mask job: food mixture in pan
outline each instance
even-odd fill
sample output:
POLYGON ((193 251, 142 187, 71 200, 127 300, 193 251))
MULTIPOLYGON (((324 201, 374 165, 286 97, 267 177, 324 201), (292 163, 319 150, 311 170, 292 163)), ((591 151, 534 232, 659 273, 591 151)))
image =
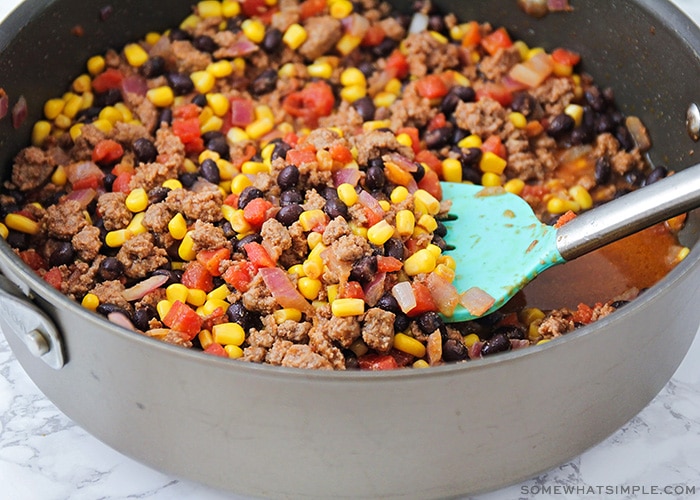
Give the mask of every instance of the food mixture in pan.
MULTIPOLYGON (((579 55, 565 48, 529 46, 513 39, 505 28, 440 13, 424 1, 408 16, 377 0, 203 0, 179 26, 87 60, 86 68, 61 95, 44 103, 44 119, 33 125, 32 144, 18 154, 1 196, 2 234, 18 255, 48 283, 83 306, 141 334, 173 344, 248 362, 316 369, 385 369, 426 366, 470 360, 547 341, 613 312, 640 292, 636 287, 571 308, 510 307, 476 321, 447 325, 442 318, 461 298, 451 283, 456 267, 444 240, 449 201, 442 199, 439 180, 497 186, 523 197, 545 223, 563 223, 575 214, 668 175, 665 167, 649 168, 641 155, 650 145, 643 124, 617 110, 611 89, 601 88, 579 70, 579 55)), ((670 240, 654 247, 670 268, 688 252, 672 237, 684 222, 682 217, 653 228, 653 241, 670 240)))

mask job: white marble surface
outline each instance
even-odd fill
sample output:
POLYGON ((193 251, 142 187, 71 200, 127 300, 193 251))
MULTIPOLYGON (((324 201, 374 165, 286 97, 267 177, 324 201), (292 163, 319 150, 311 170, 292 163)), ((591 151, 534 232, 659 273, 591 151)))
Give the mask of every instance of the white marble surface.
MULTIPOLYGON (((116 499, 133 498, 160 500, 179 498, 196 498, 200 500, 241 499, 194 482, 177 479, 153 470, 119 454, 82 430, 46 399, 24 372, 0 334, 0 500, 116 499)), ((493 500, 505 498, 535 498, 542 500, 569 498, 640 498, 667 497, 659 488, 678 485, 695 487, 696 494, 672 495, 678 498, 700 498, 700 342, 699 335, 672 379, 654 400, 635 417, 604 442, 569 462, 521 484, 479 496, 474 500, 493 500), (564 485, 578 487, 578 491, 568 495, 560 488, 564 485), (613 490, 618 485, 645 489, 613 490)), ((700 3, 695 0, 675 0, 696 22, 700 22, 700 3)), ((20 0, 1 0, 0 20, 7 15, 20 0)))

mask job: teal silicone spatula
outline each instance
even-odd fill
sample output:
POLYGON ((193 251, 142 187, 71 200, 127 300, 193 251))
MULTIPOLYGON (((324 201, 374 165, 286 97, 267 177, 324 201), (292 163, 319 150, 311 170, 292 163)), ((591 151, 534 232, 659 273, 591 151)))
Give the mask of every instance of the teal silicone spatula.
POLYGON ((700 165, 689 168, 581 214, 557 229, 542 223, 537 219, 529 205, 520 197, 501 190, 466 184, 442 182, 443 198, 452 200, 451 219, 444 222, 447 229, 446 243, 455 249, 447 252, 456 260, 456 276, 453 283, 460 294, 468 292, 463 302, 468 306, 458 305, 453 315, 444 319, 449 322, 466 321, 486 315, 497 310, 540 273, 550 267, 572 260, 607 244, 700 206, 700 165))

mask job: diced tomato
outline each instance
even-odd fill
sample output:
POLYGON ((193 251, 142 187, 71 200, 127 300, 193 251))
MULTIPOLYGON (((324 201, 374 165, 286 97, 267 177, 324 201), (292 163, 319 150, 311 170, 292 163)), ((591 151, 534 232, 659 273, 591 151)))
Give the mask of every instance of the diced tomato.
POLYGON ((270 209, 273 207, 273 204, 263 198, 254 198, 246 204, 243 210, 243 217, 249 224, 257 228, 260 228, 266 220, 270 218, 272 214, 270 209))
POLYGON ((232 265, 223 273, 222 278, 240 292, 246 292, 250 287, 250 285, 257 271, 256 267, 250 261, 238 261, 232 265))
POLYGON ((174 119, 172 123, 172 129, 174 134, 180 138, 185 147, 187 153, 196 154, 201 152, 204 147, 203 139, 201 137, 199 119, 195 117, 196 118, 183 118, 174 119))
POLYGON ((415 127, 402 127, 397 130, 396 135, 407 134, 411 138, 412 142, 412 148, 415 154, 418 154, 421 149, 421 145, 420 141, 419 130, 415 127))
POLYGON ((379 255, 381 256, 377 256, 377 272, 391 272, 398 271, 403 267, 403 263, 400 260, 390 256, 383 256, 379 255))
POLYGON ((238 203, 239 195, 236 193, 231 193, 225 198, 223 204, 228 205, 234 208, 238 208, 238 203))
POLYGON ((235 167, 240 170, 241 166, 247 161, 251 160, 253 156, 257 153, 256 147, 252 144, 246 144, 242 153, 238 154, 235 158, 232 159, 232 162, 235 167))
POLYGON ((135 169, 133 165, 128 163, 119 163, 115 165, 114 166, 110 172, 116 176, 124 172, 127 172, 133 174, 135 173, 135 169))
POLYGON ((442 200, 442 189, 438 175, 436 172, 430 169, 425 169, 425 174, 418 184, 418 187, 428 192, 438 200, 442 200))
POLYGON ((40 269, 46 269, 47 264, 44 258, 37 252, 33 249, 20 251, 19 255, 22 260, 26 264, 31 268, 36 271, 40 269))
POLYGON ((513 94, 505 85, 494 82, 488 82, 476 90, 476 101, 480 100, 486 97, 490 98, 498 102, 505 107, 511 105, 513 98, 513 94))
POLYGON ((498 327, 503 326, 507 326, 520 325, 517 313, 515 312, 511 312, 506 314, 498 321, 497 325, 498 327))
POLYGON ((103 185, 103 176, 99 175, 88 175, 88 176, 77 179, 72 183, 72 187, 74 191, 77 191, 85 189, 97 189, 103 185))
POLYGON ((437 305, 435 303, 428 287, 422 283, 415 281, 411 285, 416 301, 416 306, 407 313, 409 317, 415 317, 425 312, 432 311, 438 311, 437 305))
POLYGON ((60 292, 62 289, 62 275, 60 270, 56 267, 53 267, 44 274, 43 279, 51 286, 60 292))
POLYGON ((443 113, 438 113, 431 119, 427 126, 427 130, 432 130, 441 128, 447 126, 447 121, 443 113))
POLYGON ((272 268, 276 266, 275 262, 264 247, 260 243, 254 242, 250 242, 243 246, 248 259, 252 264, 258 268, 272 268))
POLYGON ((415 356, 408 353, 406 353, 394 348, 389 351, 389 355, 393 357, 396 362, 398 367, 406 367, 415 360, 415 356))
POLYGON ((214 288, 212 275, 202 263, 196 260, 188 263, 183 273, 181 280, 182 284, 191 289, 197 289, 202 290, 208 293, 214 288))
POLYGON ((92 161, 102 165, 110 165, 121 159, 124 153, 123 147, 116 141, 109 139, 105 139, 98 142, 95 145, 92 152, 92 161))
POLYGON ((284 110, 292 116, 296 117, 301 119, 309 125, 315 126, 320 117, 328 116, 331 112, 335 104, 335 99, 331 87, 324 81, 316 81, 308 84, 304 89, 292 93, 285 97, 282 104, 284 110))
POLYGON ((334 143, 331 147, 329 151, 333 160, 343 165, 347 164, 353 160, 352 152, 345 146, 338 143, 334 143))
POLYGON ((185 119, 198 118, 200 113, 200 107, 193 103, 189 103, 178 107, 173 110, 173 117, 179 119, 185 119))
POLYGON ((221 357, 228 357, 227 353, 222 345, 214 342, 202 351, 208 354, 221 357))
POLYGON ((300 17, 302 21, 319 14, 325 10, 327 4, 327 0, 305 0, 299 5, 300 17))
POLYGON ((580 56, 578 53, 562 48, 556 48, 551 54, 552 60, 556 63, 565 65, 570 66, 574 66, 580 62, 580 56))
POLYGON ((416 90, 421 97, 432 99, 440 98, 446 95, 449 90, 444 80, 438 74, 429 74, 416 81, 416 90))
POLYGON ((344 283, 339 286, 338 294, 338 298, 349 298, 364 299, 365 298, 364 291, 360 283, 356 281, 349 281, 344 283))
POLYGON ((316 161, 316 155, 314 151, 308 150, 304 150, 292 149, 287 152, 286 157, 286 161, 288 164, 292 164, 296 166, 300 166, 306 164, 311 163, 316 161))
POLYGON ((259 16, 265 13, 269 8, 265 0, 243 0, 241 3, 241 11, 248 17, 259 16))
POLYGON ((163 319, 162 322, 171 329, 184 334, 187 340, 192 340, 200 331, 203 320, 194 310, 180 300, 176 300, 171 306, 169 311, 163 319))
POLYGON ((555 228, 558 228, 562 226, 576 217, 576 213, 570 210, 563 214, 559 217, 554 225, 555 228))
POLYGON ((586 324, 590 323, 592 321, 593 313, 593 309, 585 303, 579 303, 577 307, 577 311, 574 312, 572 318, 574 322, 586 324))
POLYGON ((285 134, 282 140, 293 148, 296 147, 299 141, 299 138, 295 132, 287 132, 289 133, 285 134))
POLYGON ((385 68, 386 72, 393 77, 400 79, 405 78, 409 72, 409 64, 405 56, 397 49, 387 58, 385 68))
POLYGON ((123 79, 123 74, 118 70, 113 68, 109 68, 95 77, 92 82, 92 88, 97 93, 102 93, 108 90, 120 87, 123 79))
POLYGON ((482 47, 491 55, 495 55, 500 49, 504 49, 512 46, 513 43, 507 31, 504 27, 500 27, 489 34, 482 38, 481 43, 482 47))
POLYGON ((112 185, 112 191, 115 192, 130 193, 130 182, 134 174, 130 172, 122 172, 117 176, 112 185))
POLYGON ((223 260, 229 259, 231 253, 228 248, 219 248, 217 249, 209 249, 201 250, 198 252, 196 257, 197 261, 201 263, 212 276, 221 276, 220 265, 223 260))
POLYGON ((413 179, 413 177, 411 173, 403 169, 399 166, 392 162, 385 162, 384 167, 384 172, 387 179, 391 182, 395 184, 403 186, 407 186, 413 179))
POLYGON ((369 370, 376 371, 391 370, 399 368, 399 366, 394 357, 388 354, 383 355, 377 354, 367 354, 358 358, 359 366, 361 370, 369 370))
POLYGON ((549 192, 549 188, 548 190, 547 187, 540 185, 532 185, 526 184, 523 188, 521 195, 524 199, 542 200, 549 192))
POLYGON ((442 163, 438 157, 435 154, 428 150, 422 150, 417 153, 415 160, 420 163, 425 163, 432 170, 436 172, 438 176, 442 174, 442 163))
POLYGON ((481 148, 482 152, 491 152, 500 157, 501 158, 506 159, 507 153, 505 146, 499 136, 494 134, 490 136, 485 140, 483 142, 481 148))
POLYGON ((536 137, 543 133, 544 129, 543 125, 538 120, 532 120, 526 123, 525 131, 526 135, 530 138, 536 137))
POLYGON ((464 26, 463 31, 463 36, 460 44, 464 47, 474 47, 478 45, 481 41, 481 30, 478 21, 470 21, 464 26))
POLYGON ((378 24, 374 24, 369 27, 362 40, 361 46, 366 47, 371 47, 379 45, 383 41, 386 36, 385 30, 378 24))

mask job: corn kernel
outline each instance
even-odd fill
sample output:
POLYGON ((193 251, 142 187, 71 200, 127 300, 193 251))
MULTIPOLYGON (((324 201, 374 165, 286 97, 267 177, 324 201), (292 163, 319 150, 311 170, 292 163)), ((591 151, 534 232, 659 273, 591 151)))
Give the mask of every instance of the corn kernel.
POLYGON ((542 319, 546 316, 544 312, 538 308, 524 308, 519 312, 518 317, 521 322, 529 326, 533 321, 542 319))
POLYGON ((66 99, 62 114, 69 118, 73 119, 78 113, 82 108, 83 101, 82 97, 78 95, 73 95, 66 99))
POLYGON ((388 212, 391 208, 391 204, 389 201, 385 200, 379 200, 378 202, 381 208, 386 212, 388 212))
POLYGON ((305 275, 302 264, 296 264, 291 266, 290 266, 287 271, 289 275, 295 274, 299 277, 305 276, 305 275))
POLYGON ((224 59, 210 63, 206 68, 206 71, 211 74, 216 78, 224 78, 232 74, 234 69, 232 64, 229 60, 224 59))
POLYGON ((389 240, 394 234, 395 230, 386 220, 381 220, 370 227, 367 231, 367 237, 370 243, 376 246, 381 246, 389 240))
POLYGON ((245 188, 252 185, 252 182, 248 176, 244 174, 238 174, 232 179, 231 188, 231 192, 236 194, 240 194, 245 188))
POLYGON ((391 124, 389 120, 372 120, 370 121, 366 121, 362 124, 363 132, 366 133, 383 128, 388 128, 391 124))
POLYGON ((542 339, 537 342, 536 345, 541 345, 546 343, 552 340, 553 339, 542 339))
POLYGON ((306 276, 298 278, 297 286, 300 292, 305 298, 309 300, 313 300, 317 298, 319 294, 322 287, 322 282, 318 279, 311 278, 306 276))
POLYGON ((187 232, 187 226, 186 221, 184 217, 181 213, 177 213, 168 223, 168 230, 170 234, 174 239, 179 240, 183 239, 187 232))
POLYGON ((574 185, 569 190, 569 194, 582 210, 587 210, 593 207, 593 201, 591 196, 587 189, 580 185, 574 185))
POLYGON ((249 161, 245 161, 241 166, 241 170, 242 174, 253 175, 260 173, 269 173, 270 167, 263 162, 249 161))
POLYGON ((455 260, 452 256, 444 254, 441 254, 437 261, 439 265, 440 264, 443 264, 454 271, 455 270, 457 269, 457 265, 455 260))
POLYGON ((224 312, 230 305, 227 301, 218 299, 210 298, 201 306, 197 308, 197 312, 202 315, 207 316, 215 313, 218 311, 224 312))
POLYGON ((285 321, 292 321, 297 322, 301 321, 302 315, 301 311, 297 309, 293 308, 286 308, 277 310, 273 311, 273 316, 277 324, 281 324, 285 321))
POLYGON ((355 189, 355 187, 348 183, 343 183, 338 186, 337 189, 338 196, 345 205, 349 207, 354 205, 358 200, 359 196, 355 189))
POLYGON ((144 211, 148 205, 148 195, 144 188, 136 188, 131 191, 127 196, 125 202, 126 207, 132 212, 136 213, 144 211))
POLYGON ((131 66, 136 67, 140 67, 148 60, 149 56, 145 49, 136 43, 129 43, 124 48, 124 55, 127 61, 131 66))
POLYGON ((201 18, 218 17, 222 17, 222 5, 220 1, 214 0, 202 0, 197 3, 197 13, 201 18))
POLYGON ((218 116, 211 116, 201 125, 200 130, 201 133, 204 134, 208 132, 217 131, 221 129, 223 125, 223 120, 218 116))
POLYGON ((580 210, 580 206, 575 202, 570 200, 566 200, 558 197, 551 197, 547 202, 547 211, 553 214, 561 214, 566 212, 570 210, 574 212, 578 212, 580 210))
POLYGON ((171 302, 165 299, 159 301, 156 306, 156 309, 161 320, 166 317, 172 306, 171 302))
POLYGON ((316 279, 320 277, 323 273, 324 267, 323 261, 318 255, 314 258, 307 258, 302 264, 302 268, 305 276, 312 279, 316 279))
POLYGON ((333 3, 329 2, 330 6, 330 15, 335 18, 341 20, 349 16, 353 11, 353 4, 348 0, 334 0, 333 3))
POLYGON ((388 81, 384 88, 384 91, 391 93, 397 96, 401 94, 403 85, 401 81, 397 78, 393 78, 388 81))
POLYGON ((443 177, 445 181, 452 182, 462 182, 462 166, 461 162, 457 159, 453 158, 445 158, 442 162, 443 177))
POLYGON ((307 210, 301 213, 299 217, 299 221, 304 231, 310 231, 319 224, 326 222, 326 214, 322 210, 318 209, 314 209, 310 210, 307 210))
POLYGON ((68 117, 62 114, 59 114, 54 121, 54 125, 59 129, 65 130, 69 128, 72 124, 72 120, 68 117))
POLYGON ((433 271, 438 263, 436 257, 429 249, 421 249, 416 252, 405 260, 404 265, 404 270, 408 276, 414 276, 423 273, 428 273, 433 271))
POLYGON ((245 332, 240 324, 233 322, 215 324, 212 328, 212 337, 215 342, 224 345, 234 345, 239 346, 245 341, 245 332))
POLYGON ((83 298, 80 304, 87 309, 93 311, 95 311, 100 304, 99 298, 95 294, 91 293, 87 293, 83 298))
POLYGON ((241 25, 241 29, 246 37, 251 41, 255 43, 261 43, 265 37, 265 25, 258 19, 245 19, 241 25))
POLYGON ((479 166, 482 172, 489 172, 501 175, 505 169, 508 162, 491 151, 487 151, 483 153, 479 163, 479 166))
POLYGON ((229 18, 235 17, 239 15, 241 10, 239 2, 236 0, 224 0, 221 2, 222 16, 229 18))
POLYGON ((367 233, 368 231, 366 227, 361 226, 351 222, 348 224, 353 234, 360 237, 367 238, 367 233))
POLYGON ((259 139, 269 132, 273 130, 275 125, 274 120, 268 117, 263 117, 252 122, 245 127, 245 132, 250 139, 259 139))
POLYGON ((336 298, 331 305, 332 314, 337 317, 342 317, 355 316, 363 314, 365 306, 364 300, 357 298, 336 298))
POLYGON ((174 283, 166 287, 166 297, 172 304, 177 300, 183 303, 185 303, 189 292, 188 288, 184 285, 180 283, 174 283))
POLYGON ((146 94, 147 99, 154 105, 157 107, 168 107, 173 103, 174 99, 174 94, 172 89, 168 86, 160 86, 148 90, 146 94))
POLYGON ((426 214, 422 214, 417 223, 417 225, 422 227, 429 232, 434 232, 438 226, 437 222, 433 216, 426 214))
POLYGON ((112 248, 116 248, 122 246, 131 236, 130 232, 125 229, 120 229, 107 232, 105 239, 105 244, 112 248))
POLYGON ((94 76, 99 74, 103 72, 105 68, 106 64, 104 57, 99 55, 95 55, 97 56, 90 57, 87 62, 87 69, 90 74, 94 76))
POLYGON ((232 359, 238 359, 244 356, 244 352, 240 347, 235 345, 230 344, 224 346, 224 350, 229 358, 232 359))
POLYGON ((473 346, 475 344, 480 341, 480 339, 477 334, 472 333, 467 335, 463 336, 463 341, 466 347, 469 348, 473 346))
POLYGON ((50 99, 45 102, 43 110, 44 112, 44 116, 49 120, 54 120, 62 111, 65 104, 64 100, 60 98, 53 98, 55 99, 50 99))
POLYGON ((75 141, 82 133, 82 127, 85 125, 82 123, 77 123, 72 126, 71 126, 69 130, 69 134, 72 140, 75 141))
POLYGON ((197 337, 202 348, 202 349, 206 350, 208 347, 214 343, 210 330, 205 329, 200 331, 197 337))
POLYGON ((197 26, 200 21, 200 17, 194 14, 192 14, 188 16, 180 23, 179 27, 184 30, 193 29, 197 26))
POLYGON ((210 73, 206 71, 202 70, 200 71, 196 71, 190 74, 190 78, 194 85, 195 90, 200 93, 205 94, 209 92, 214 88, 216 81, 214 76, 210 73))
POLYGON ((509 121, 513 124, 516 128, 521 129, 525 128, 527 124, 527 119, 522 113, 518 112, 511 112, 508 116, 509 121))
POLYGON ((341 99, 349 103, 353 103, 358 100, 365 97, 367 93, 366 87, 359 85, 352 85, 344 87, 340 90, 340 95, 341 99))
POLYGON ((420 369, 425 368, 429 368, 430 364, 426 361, 422 359, 418 359, 412 364, 412 368, 420 369))
POLYGON ((340 76, 340 83, 344 86, 351 86, 356 85, 365 87, 367 83, 365 75, 362 71, 355 67, 349 67, 343 71, 340 76))
POLYGON ((207 300, 207 294, 204 290, 198 289, 189 289, 187 294, 186 301, 190 304, 196 307, 203 305, 207 300))
POLYGON ((502 183, 501 178, 498 174, 491 172, 485 172, 482 176, 481 182, 484 187, 494 187, 501 186, 502 183))
POLYGON ((444 44, 448 43, 449 40, 443 35, 440 33, 436 31, 431 30, 429 33, 433 39, 434 39, 439 42, 439 43, 444 44))
POLYGON ((362 40, 362 37, 346 33, 340 39, 336 44, 336 50, 344 56, 349 55, 353 50, 359 46, 362 40))
POLYGON ((126 229, 130 235, 130 237, 147 232, 146 228, 142 223, 145 217, 145 212, 141 212, 134 215, 132 219, 127 226, 126 229))
POLYGON ((307 243, 308 247, 312 250, 319 245, 323 245, 323 249, 327 248, 322 244, 323 235, 318 232, 310 232, 307 238, 307 243))
POLYGON ((422 358, 426 353, 426 348, 424 344, 415 338, 403 333, 397 333, 394 337, 393 347, 398 350, 412 355, 418 358, 422 358))
POLYGON ((415 227, 415 215, 409 210, 404 210, 397 211, 396 218, 396 230, 399 235, 404 237, 412 235, 415 227))
POLYGON ((414 192, 414 200, 423 204, 427 210, 430 215, 435 215, 439 213, 440 209, 440 202, 428 192, 422 189, 419 189, 414 192))
POLYGON ((569 116, 574 120, 575 126, 580 126, 582 121, 583 115, 583 107, 579 105, 575 104, 570 104, 564 109, 564 113, 569 116))
POLYGON ((233 230, 240 234, 248 234, 252 229, 252 227, 245 219, 243 210, 239 209, 235 209, 229 205, 221 205, 222 213, 224 217, 231 225, 233 230))
POLYGON ((436 267, 433 272, 445 280, 449 282, 453 281, 456 275, 455 271, 446 265, 442 263, 438 263, 436 267))
POLYGON ((184 188, 181 182, 177 179, 168 179, 162 183, 162 186, 171 190, 184 188))
POLYGON ((480 148, 482 145, 482 140, 477 134, 472 134, 466 137, 465 137, 458 142, 458 146, 461 148, 480 148))
POLYGON ((383 91, 376 94, 373 101, 375 107, 389 107, 396 101, 397 97, 396 95, 388 92, 383 91))
POLYGON ((228 111, 230 107, 230 103, 227 97, 220 93, 211 93, 206 95, 207 104, 212 110, 216 116, 221 117, 225 115, 228 111))
POLYGON ((307 71, 309 75, 314 78, 330 79, 333 73, 333 67, 327 62, 315 62, 307 67, 307 71))
POLYGON ((194 242, 191 235, 191 231, 188 231, 183 238, 178 248, 178 254, 182 260, 187 261, 195 260, 196 254, 194 250, 194 242))
POLYGON ((39 120, 34 124, 31 137, 32 145, 40 147, 48 137, 50 135, 52 126, 50 122, 45 120, 39 120))
POLYGON ((27 234, 35 235, 39 233, 41 228, 37 222, 26 216, 15 213, 11 213, 5 216, 5 224, 8 228, 27 234))
POLYGON ((299 23, 295 23, 288 27, 283 36, 282 40, 290 49, 295 50, 301 46, 307 39, 308 35, 305 29, 299 23))
POLYGON ((516 178, 514 178, 507 181, 504 185, 504 189, 508 192, 516 195, 520 195, 524 188, 525 184, 523 180, 516 178))
POLYGON ((390 199, 392 203, 397 204, 405 201, 409 193, 406 187, 402 186, 398 186, 393 189, 390 195, 390 199))
POLYGON ((335 284, 331 285, 327 285, 326 289, 328 303, 332 304, 334 300, 336 300, 337 297, 339 292, 339 285, 335 284))
POLYGON ((535 319, 528 325, 528 329, 527 334, 529 340, 534 341, 539 339, 543 336, 539 332, 539 328, 542 322, 542 319, 535 319))

